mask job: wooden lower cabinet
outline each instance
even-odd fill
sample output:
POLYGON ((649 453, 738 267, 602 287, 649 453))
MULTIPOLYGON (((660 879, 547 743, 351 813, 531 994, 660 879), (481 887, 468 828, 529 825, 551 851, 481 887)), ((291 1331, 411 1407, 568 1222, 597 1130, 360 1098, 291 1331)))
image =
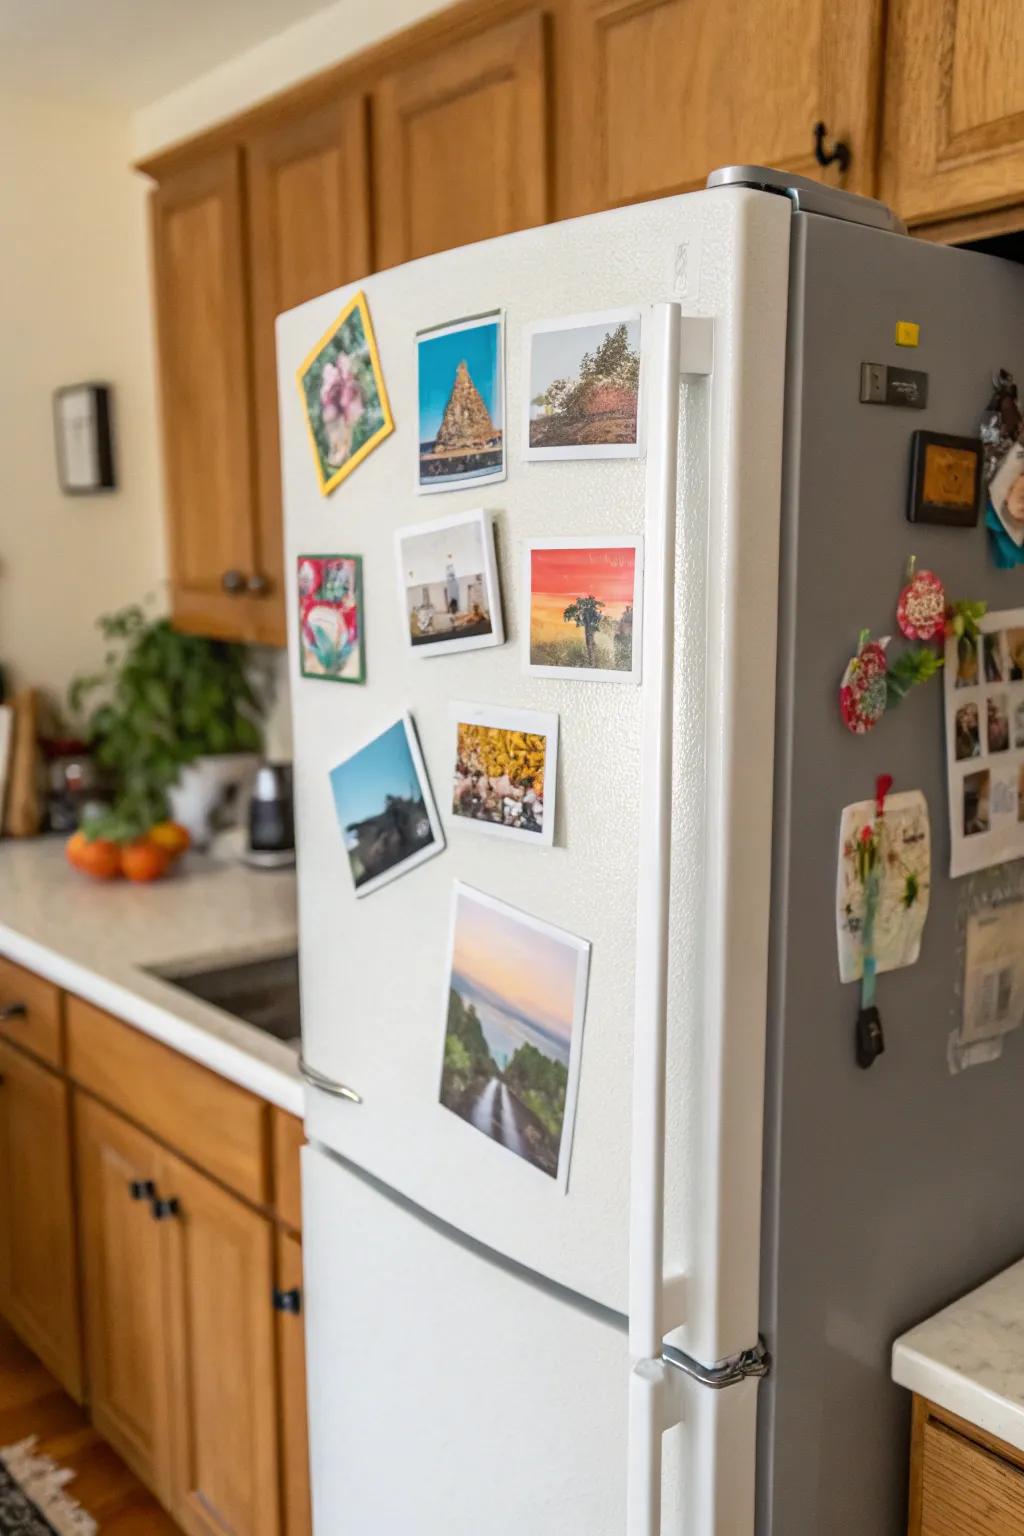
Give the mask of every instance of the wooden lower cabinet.
POLYGON ((301 1319, 275 1311, 275 1287, 301 1285, 300 1244, 269 1219, 118 1115, 81 1092, 76 1107, 83 1269, 90 1387, 94 1423, 192 1536, 300 1536, 308 1527, 308 1488, 300 1486, 306 1448, 301 1319), (292 1244, 279 1260, 274 1241, 292 1244))
POLYGON ((312 1536, 303 1307, 303 1278, 301 1241, 293 1234, 278 1230, 276 1242, 277 1355, 278 1359, 282 1506, 282 1536, 312 1536))
POLYGON ((908 1536, 1021 1536, 1024 1531, 1024 1453, 952 1414, 915 1395, 913 1410, 908 1536))
POLYGON ((169 1374, 170 1362, 164 1278, 163 1231, 153 1216, 148 1194, 156 1190, 162 1172, 162 1152, 150 1137, 85 1095, 76 1096, 76 1145, 88 1371, 93 1424, 165 1505, 172 1499, 169 1374))
POLYGON ((175 1208, 164 1223, 168 1242, 175 1426, 175 1492, 171 1510, 187 1532, 200 1536, 279 1536, 275 1347, 273 1299, 274 1263, 272 1223, 169 1153, 160 1185, 161 1196, 175 1208))
POLYGON ((83 1385, 73 1191, 68 1085, 59 1075, 0 1040, 0 1310, 73 1398, 82 1401, 83 1385))

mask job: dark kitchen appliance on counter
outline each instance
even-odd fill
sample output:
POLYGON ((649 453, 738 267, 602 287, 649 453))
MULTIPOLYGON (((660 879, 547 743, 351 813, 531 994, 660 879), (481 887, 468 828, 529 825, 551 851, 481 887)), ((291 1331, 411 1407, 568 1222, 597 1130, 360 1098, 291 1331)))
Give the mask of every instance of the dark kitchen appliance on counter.
POLYGON ((244 861, 255 868, 276 869, 291 867, 295 862, 292 767, 290 763, 263 762, 257 770, 249 805, 248 840, 244 861))

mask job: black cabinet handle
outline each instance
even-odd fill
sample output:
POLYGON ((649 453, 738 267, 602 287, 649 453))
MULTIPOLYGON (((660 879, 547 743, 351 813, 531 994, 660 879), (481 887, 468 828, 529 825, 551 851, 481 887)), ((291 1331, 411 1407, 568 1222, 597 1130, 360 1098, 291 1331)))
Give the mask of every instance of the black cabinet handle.
POLYGON ((4 1006, 0 1006, 0 1021, 6 1021, 27 1016, 28 1011, 27 1004, 20 1002, 16 1002, 4 1006))
POLYGON ((151 1203, 151 1209, 154 1219, 162 1220, 178 1216, 180 1212, 180 1202, 175 1196, 167 1199, 161 1198, 154 1198, 151 1203))
POLYGON ((246 583, 246 586, 249 593, 256 596, 261 596, 266 594, 269 588, 269 583, 266 577, 261 574, 257 573, 249 576, 246 583))
POLYGON ((272 1293, 272 1299, 274 1310, 295 1315, 301 1314, 301 1292, 298 1286, 290 1289, 284 1290, 275 1288, 272 1293))
POLYGON ((246 579, 244 574, 240 569, 232 568, 224 572, 221 579, 221 584, 224 591, 230 595, 237 595, 244 591, 246 586, 246 579))
POLYGON ((851 159, 851 149, 844 141, 834 141, 832 149, 827 151, 825 147, 825 138, 828 130, 823 122, 818 122, 813 129, 815 159, 818 165, 824 168, 836 162, 841 172, 847 172, 851 159))
POLYGON ((129 1190, 130 1196, 134 1201, 153 1200, 156 1194, 154 1181, 148 1179, 142 1180, 134 1179, 129 1181, 129 1190))

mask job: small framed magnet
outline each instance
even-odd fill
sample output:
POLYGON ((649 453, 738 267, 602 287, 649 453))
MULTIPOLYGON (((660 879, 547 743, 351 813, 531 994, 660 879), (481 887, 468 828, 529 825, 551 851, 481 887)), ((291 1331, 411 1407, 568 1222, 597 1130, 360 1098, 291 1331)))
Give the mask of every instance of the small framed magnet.
POLYGON ((958 527, 974 527, 978 522, 982 464, 982 445, 981 440, 925 431, 915 431, 912 435, 911 473, 907 513, 908 521, 958 527))

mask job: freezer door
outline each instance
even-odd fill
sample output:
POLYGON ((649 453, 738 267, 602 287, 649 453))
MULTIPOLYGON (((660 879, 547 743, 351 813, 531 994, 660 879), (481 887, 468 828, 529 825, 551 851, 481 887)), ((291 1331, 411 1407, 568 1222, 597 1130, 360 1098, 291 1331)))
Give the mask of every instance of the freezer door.
POLYGON ((319 1151, 307 1147, 303 1153, 304 1246, 314 1524, 318 1536, 568 1536, 622 1536, 625 1526, 627 1348, 622 1322, 596 1309, 580 1309, 553 1288, 541 1288, 404 1207, 319 1151))
MULTIPOLYGON (((289 651, 294 727, 304 1055, 313 1068, 359 1093, 359 1104, 309 1092, 308 1133, 425 1210, 533 1272, 623 1314, 627 1311, 636 932, 643 872, 638 855, 647 686, 527 675, 523 665, 523 545, 528 538, 646 536, 648 458, 528 463, 522 451, 529 323, 632 306, 645 317, 666 298, 714 322, 713 374, 680 384, 677 564, 666 576, 676 629, 673 673, 666 1266, 688 1275, 686 1350, 710 1360, 752 1344, 755 1330, 760 1114, 771 785, 763 765, 771 755, 778 504, 790 205, 782 198, 740 189, 703 192, 522 233, 377 274, 363 283, 397 427, 327 499, 319 494, 296 372, 355 291, 341 289, 279 317, 278 348, 287 556, 293 578, 299 555, 335 551, 363 556, 367 657, 366 686, 332 687, 300 675, 296 646, 289 651), (439 1103, 452 883, 458 880, 591 942, 591 966, 568 1188, 439 1103), (505 317, 507 482, 419 497, 415 331, 503 307, 505 317), (483 835, 452 817, 453 700, 558 712, 560 728, 555 846, 546 850, 483 835), (329 771, 409 708, 447 837, 445 853, 357 900, 331 796, 329 771), (506 644, 431 658, 410 651, 394 547, 398 527, 482 505, 495 514, 506 644), (743 1086, 742 1110, 722 1101, 722 1080, 743 1086)), ((652 561, 644 576, 648 603, 667 573, 652 561)), ((298 629, 295 582, 289 579, 290 631, 298 629)))
MULTIPOLYGON (((623 1536, 626 1527, 628 1353, 624 1320, 536 1280, 416 1211, 318 1147, 303 1150, 304 1268, 315 1536, 623 1536)), ((663 1531, 668 1535, 735 1536, 749 1527, 750 1485, 738 1458, 753 1429, 754 1384, 713 1393, 678 1380, 671 1414, 681 1420, 664 1435, 663 1531)))

